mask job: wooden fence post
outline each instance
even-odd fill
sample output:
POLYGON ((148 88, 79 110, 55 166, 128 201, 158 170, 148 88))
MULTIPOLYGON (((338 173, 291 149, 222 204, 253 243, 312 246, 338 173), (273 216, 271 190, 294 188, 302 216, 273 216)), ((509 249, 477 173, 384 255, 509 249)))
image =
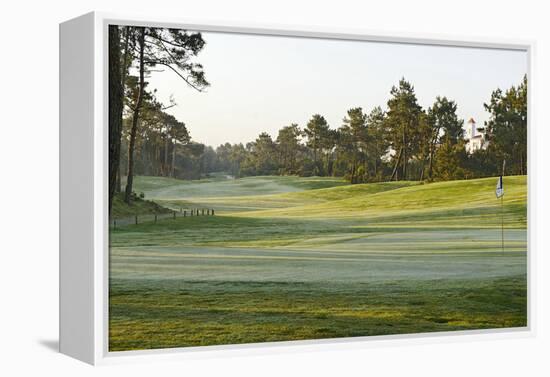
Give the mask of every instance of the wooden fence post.
POLYGON ((212 216, 214 216, 214 209, 212 209, 212 216))
POLYGON ((138 215, 135 215, 135 223, 137 226, 138 222, 138 215))
POLYGON ((183 216, 186 217, 186 212, 188 211, 184 210, 183 212, 183 216))
POLYGON ((113 228, 116 229, 116 220, 114 220, 113 223, 113 228))
POLYGON ((173 219, 176 219, 176 213, 174 210, 173 215, 173 219))
POLYGON ((154 219, 154 223, 157 223, 157 214, 155 214, 154 219))

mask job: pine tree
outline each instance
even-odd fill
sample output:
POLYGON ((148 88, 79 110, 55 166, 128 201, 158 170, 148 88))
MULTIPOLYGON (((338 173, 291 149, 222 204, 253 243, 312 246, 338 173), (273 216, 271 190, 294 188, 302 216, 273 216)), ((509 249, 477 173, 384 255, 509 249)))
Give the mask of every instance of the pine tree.
POLYGON ((401 179, 405 180, 409 178, 407 170, 410 158, 417 152, 419 145, 418 141, 420 116, 422 112, 421 106, 417 103, 417 99, 412 85, 403 78, 399 82, 398 86, 393 86, 390 93, 391 97, 388 101, 388 108, 386 120, 387 124, 389 141, 390 146, 397 154, 394 158, 394 168, 392 174, 391 179, 399 180, 399 167, 401 167, 401 179))
POLYGON ((128 170, 125 193, 125 202, 130 203, 133 185, 134 169, 134 154, 138 127, 144 89, 146 84, 145 79, 146 70, 159 66, 168 68, 193 89, 201 91, 209 85, 204 73, 202 65, 192 61, 203 48, 205 43, 200 33, 189 33, 185 30, 177 29, 136 27, 137 39, 136 52, 139 74, 139 87, 132 116, 132 123, 128 148, 128 170))
POLYGON ((304 130, 304 132, 307 137, 307 146, 313 151, 313 164, 314 166, 313 175, 320 175, 322 171, 321 161, 323 148, 326 146, 326 138, 329 137, 329 127, 328 123, 324 117, 316 113, 310 120, 304 130))
POLYGON ((486 126, 489 140, 489 149, 497 155, 498 160, 506 159, 506 164, 508 172, 515 174, 527 174, 527 78, 525 75, 523 80, 517 87, 513 86, 504 92, 499 88, 492 93, 490 102, 484 105, 486 110, 490 113, 490 119, 486 122, 486 126))
MULTIPOLYGON (((464 158, 460 152, 460 147, 464 149, 463 134, 463 120, 459 119, 456 113, 457 109, 456 103, 447 99, 448 98, 438 96, 432 107, 428 109, 427 117, 427 121, 429 132, 429 138, 426 142, 429 150, 429 155, 428 180, 434 179, 434 169, 436 165, 438 156, 444 158, 442 165, 447 166, 437 170, 449 177, 449 173, 445 169, 457 170, 449 166, 460 166, 464 158), (459 148, 455 148, 456 144, 460 144, 459 148), (441 151, 436 150, 441 145, 441 151), (455 159, 455 161, 450 161, 450 159, 455 159)), ((438 174, 439 178, 441 178, 441 174, 438 174)))

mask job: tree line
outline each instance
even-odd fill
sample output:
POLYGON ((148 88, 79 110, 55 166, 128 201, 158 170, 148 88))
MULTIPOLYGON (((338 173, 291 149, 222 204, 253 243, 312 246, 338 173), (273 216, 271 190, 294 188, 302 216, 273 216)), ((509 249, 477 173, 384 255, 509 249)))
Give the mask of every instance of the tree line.
POLYGON ((386 108, 374 107, 369 112, 360 107, 350 108, 337 128, 331 127, 321 114, 314 114, 303 127, 294 123, 283 127, 273 136, 264 131, 249 143, 223 144, 215 148, 193 141, 184 123, 166 112, 177 103, 171 99, 167 105, 157 100, 155 89, 148 88, 147 77, 162 67, 171 71, 188 86, 201 93, 208 85, 203 68, 195 59, 206 44, 201 35, 178 29, 109 26, 109 204, 118 190, 129 204, 132 200, 133 176, 138 174, 190 179, 199 179, 214 172, 226 172, 236 177, 263 175, 286 175, 343 177, 351 183, 408 180, 430 181, 475 178, 500 174, 501 161, 507 159, 507 174, 527 174, 527 77, 507 90, 495 89, 484 106, 490 116, 485 125, 487 148, 467 154, 463 132, 464 121, 457 116, 457 102, 439 95, 430 107, 424 109, 419 105, 413 85, 403 78, 390 90, 386 108), (121 186, 125 176, 125 187, 121 186))
POLYGON ((445 97, 437 97, 429 109, 424 109, 419 105, 412 84, 403 79, 391 89, 386 111, 377 106, 368 112, 359 107, 349 109, 338 128, 332 128, 321 114, 314 114, 302 129, 297 123, 280 128, 275 138, 264 131, 252 142, 234 144, 226 143, 208 151, 210 156, 203 172, 226 171, 237 177, 260 175, 328 176, 343 177, 352 183, 357 183, 402 180, 436 181, 475 178, 501 174, 502 159, 507 159, 507 174, 526 174, 527 132, 527 80, 525 76, 520 84, 505 91, 497 89, 492 93, 490 101, 484 105, 490 116, 485 125, 485 147, 468 154, 463 129, 464 121, 457 116, 457 103, 445 97))

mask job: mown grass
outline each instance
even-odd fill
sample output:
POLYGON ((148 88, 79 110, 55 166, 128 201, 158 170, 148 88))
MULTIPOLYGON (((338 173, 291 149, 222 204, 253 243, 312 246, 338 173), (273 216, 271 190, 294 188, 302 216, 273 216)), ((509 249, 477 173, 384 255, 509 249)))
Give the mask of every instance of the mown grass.
MULTIPOLYGON (((261 195, 229 196, 215 197, 217 196, 194 196, 183 199, 167 199, 157 198, 158 202, 166 206, 174 208, 190 208, 195 206, 202 207, 214 207, 220 211, 227 213, 245 211, 255 211, 276 208, 287 208, 322 203, 393 190, 419 184, 416 182, 390 182, 354 185, 336 186, 325 188, 312 188, 314 183, 319 179, 311 178, 303 186, 309 188, 302 191, 288 192, 283 188, 282 193, 261 195)), ((296 177, 285 177, 293 183, 293 187, 298 186, 295 181, 296 177)), ((338 182, 332 179, 328 180, 331 184, 338 182)))
POLYGON ((503 208, 493 193, 494 179, 459 181, 453 185, 446 182, 423 185, 400 183, 361 185, 251 197, 201 198, 201 205, 216 208, 218 215, 211 217, 182 218, 119 228, 113 232, 112 246, 154 245, 179 246, 219 245, 245 247, 289 247, 302 244, 307 240, 315 240, 317 246, 327 245, 338 247, 337 236, 352 237, 361 236, 366 237, 374 233, 393 234, 399 232, 418 232, 424 229, 444 232, 455 229, 498 229, 503 219, 506 229, 525 229, 527 220, 525 177, 506 177, 506 197, 503 208), (216 205, 221 201, 231 202, 233 198, 233 210, 225 212, 216 205), (323 201, 319 204, 302 205, 312 200, 323 201), (286 206, 282 209, 265 209, 275 205, 286 206), (235 207, 249 205, 247 210, 235 207), (343 190, 348 198, 341 199, 343 190))
POLYGON ((496 178, 425 184, 406 182, 353 185, 332 178, 260 177, 232 180, 218 176, 205 180, 192 182, 150 177, 137 177, 138 187, 157 202, 171 207, 216 208, 216 216, 187 217, 119 227, 111 230, 110 350, 122 350, 256 342, 527 326, 526 305, 527 196, 526 177, 505 177, 505 197, 503 211, 494 195, 496 178), (505 248, 501 249, 501 218, 504 214, 505 248))
MULTIPOLYGON (((350 193, 350 197, 318 204, 307 204, 290 208, 250 212, 240 215, 254 217, 320 217, 325 218, 329 217, 364 216, 377 217, 410 212, 428 212, 436 210, 450 210, 488 208, 500 207, 500 201, 496 200, 494 193, 495 179, 491 178, 435 183, 420 185, 411 185, 397 189, 364 194, 359 191, 350 193)), ((520 208, 525 208, 527 195, 526 176, 512 176, 506 178, 506 196, 505 205, 512 206, 518 204, 520 208)), ((308 192, 302 194, 307 196, 308 192)))
POLYGON ((364 336, 526 326, 526 295, 525 276, 514 276, 503 279, 484 279, 457 281, 388 281, 378 284, 366 284, 255 282, 129 281, 111 281, 110 322, 110 351, 145 349, 310 339, 364 336))
POLYGON ((171 199, 188 199, 198 197, 205 197, 265 195, 316 189, 349 185, 349 183, 340 178, 320 177, 270 176, 247 177, 238 179, 229 179, 221 174, 210 178, 191 181, 160 177, 153 177, 143 176, 135 177, 134 187, 136 192, 144 192, 147 198, 166 200, 171 199))

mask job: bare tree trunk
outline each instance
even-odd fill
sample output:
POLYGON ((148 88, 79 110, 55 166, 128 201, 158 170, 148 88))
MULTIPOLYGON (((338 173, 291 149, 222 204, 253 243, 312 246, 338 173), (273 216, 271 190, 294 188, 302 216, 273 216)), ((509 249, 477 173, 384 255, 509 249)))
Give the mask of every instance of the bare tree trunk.
POLYGON ((169 143, 169 139, 168 135, 166 135, 165 140, 164 157, 164 161, 162 171, 162 175, 164 176, 168 176, 168 153, 169 143))
POLYGON ((355 169, 356 171, 355 162, 355 154, 351 162, 351 172, 350 183, 355 183, 355 169))
POLYGON ((403 147, 402 162, 402 178, 403 180, 407 180, 407 151, 405 146, 403 147))
POLYGON ((129 55, 129 47, 130 27, 126 26, 123 27, 124 33, 124 48, 123 63, 121 67, 119 63, 121 73, 120 71, 121 83, 120 87, 121 93, 121 100, 120 123, 120 135, 118 136, 119 148, 119 154, 117 166, 116 179, 116 185, 115 192, 119 193, 122 192, 122 185, 121 181, 122 177, 122 170, 120 164, 121 163, 120 152, 121 147, 120 142, 120 138, 122 133, 123 123, 122 116, 124 104, 124 97, 126 77, 127 77, 129 55))
POLYGON ((163 161, 162 154, 163 143, 162 140, 158 141, 156 140, 152 142, 151 151, 151 169, 152 175, 157 176, 162 176, 162 165, 163 161))
POLYGON ((523 152, 520 152, 520 175, 524 175, 526 172, 526 166, 524 169, 524 156, 523 152))
POLYGON ((326 165, 325 177, 326 176, 330 176, 331 171, 331 167, 330 161, 331 163, 330 156, 330 152, 327 152, 326 165))
POLYGON ((121 178, 122 174, 120 163, 119 162, 117 171, 116 188, 116 192, 119 193, 122 191, 121 185, 122 186, 121 182, 121 178))
POLYGON ((408 163, 407 146, 407 129, 404 124, 402 139, 402 146, 403 150, 402 161, 402 178, 403 180, 407 180, 407 167, 408 163))
POLYGON ((430 153, 429 157, 430 161, 429 162, 428 177, 430 181, 432 180, 433 176, 433 168, 434 164, 433 163, 435 152, 436 143, 437 143, 440 130, 441 126, 437 127, 433 135, 432 139, 430 143, 430 153))
POLYGON ((314 175, 318 175, 317 157, 317 149, 315 143, 314 145, 313 151, 314 153, 314 175))
POLYGON ((394 176, 398 181, 398 176, 397 174, 400 160, 402 155, 403 147, 401 147, 399 152, 398 157, 394 166, 394 168, 391 176, 390 181, 394 179, 394 176))
POLYGON ((130 29, 129 25, 124 27, 125 33, 124 51, 123 64, 124 64, 122 68, 121 77, 121 87, 124 93, 127 74, 130 54, 129 53, 129 43, 130 29))
MULTIPOLYGON (((374 161, 374 167, 373 171, 375 179, 378 175, 378 158, 379 157, 375 156, 374 161)), ((378 144, 376 147, 376 151, 378 151, 378 144)))
POLYGON ((339 158, 338 149, 336 149, 335 152, 333 163, 332 176, 335 177, 337 173, 337 170, 339 162, 339 158))
POLYGON ((432 148, 430 152, 429 160, 428 175, 429 180, 432 180, 433 176, 433 163, 434 153, 433 149, 435 148, 432 148))
POLYGON ((171 170, 171 177, 174 178, 175 176, 175 168, 176 150, 177 144, 175 143, 173 143, 172 155, 171 170))
POLYGON ((120 39, 118 26, 110 25, 109 28, 109 192, 108 209, 110 214, 116 186, 117 174, 120 162, 121 137, 122 129, 123 95, 123 90, 121 86, 120 47, 120 39))
POLYGON ((132 119, 132 126, 130 136, 128 151, 128 173, 125 192, 125 202, 130 204, 133 183, 134 153, 140 110, 143 100, 143 96, 145 83, 144 76, 145 65, 144 60, 145 36, 145 29, 142 27, 139 28, 139 60, 140 64, 139 71, 139 91, 132 119))

